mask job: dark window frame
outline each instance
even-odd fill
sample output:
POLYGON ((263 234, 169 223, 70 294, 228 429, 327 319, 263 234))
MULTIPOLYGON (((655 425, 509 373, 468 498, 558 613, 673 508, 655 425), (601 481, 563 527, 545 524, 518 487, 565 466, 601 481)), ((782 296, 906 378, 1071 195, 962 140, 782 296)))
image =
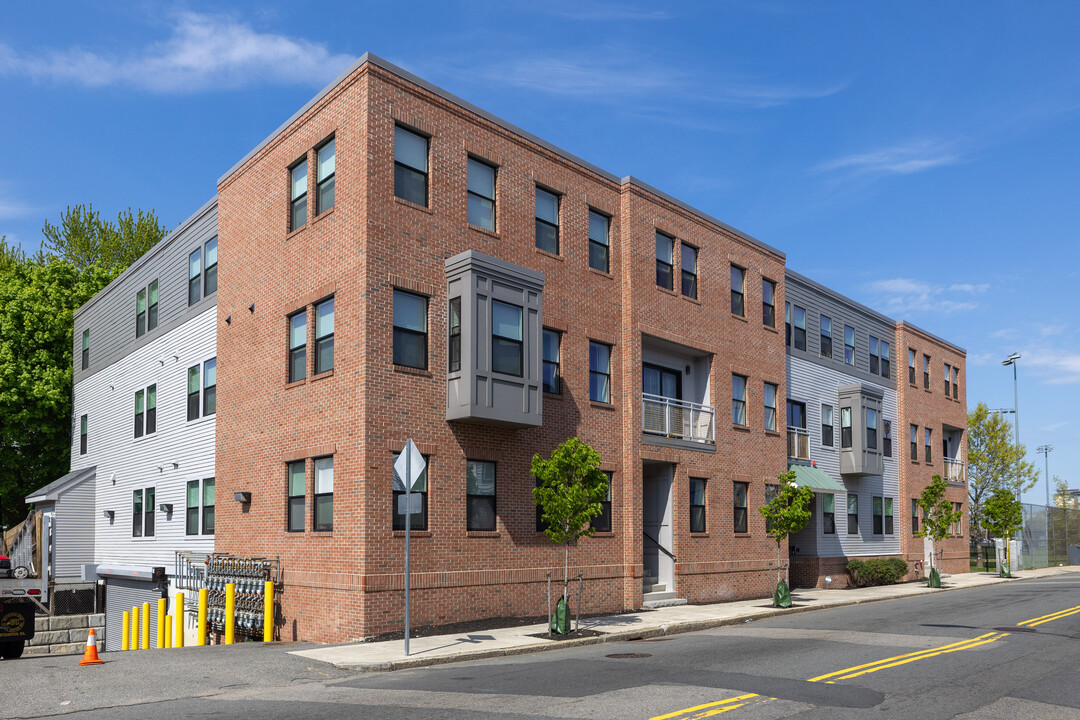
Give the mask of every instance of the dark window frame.
POLYGON ((698 299, 699 292, 698 279, 698 258, 699 248, 684 242, 680 242, 680 291, 683 296, 693 299, 698 299), (691 260, 692 269, 687 269, 687 259, 691 260))
POLYGON ((189 480, 185 485, 185 536, 200 536, 201 504, 202 492, 201 487, 201 480, 189 480), (192 504, 192 493, 193 489, 195 496, 195 504, 192 504))
POLYGON ((312 485, 313 508, 312 529, 315 532, 333 532, 333 504, 335 472, 334 454, 312 457, 313 474, 312 485), (319 463, 326 460, 330 461, 330 491, 319 492, 319 463), (319 501, 330 498, 329 509, 329 518, 323 516, 326 509, 319 501))
POLYGON ((421 207, 430 207, 430 174, 431 136, 400 124, 395 124, 394 137, 394 193, 395 197, 421 207), (399 131, 424 140, 424 169, 419 168, 398 159, 399 131), (421 203, 408 194, 410 189, 407 180, 422 179, 423 189, 423 196, 421 203))
POLYGON ((691 533, 707 533, 707 478, 689 477, 689 517, 690 525, 689 529, 691 533), (695 484, 700 484, 700 488, 695 488, 695 484), (696 498, 701 502, 695 502, 696 498))
POLYGON ((881 353, 880 357, 881 367, 881 376, 885 378, 889 378, 891 373, 891 365, 890 346, 888 342, 884 340, 880 340, 881 353))
POLYGON ((913 498, 911 501, 911 532, 914 534, 918 534, 919 530, 919 500, 913 498))
POLYGON ((747 397, 748 377, 738 373, 732 373, 732 424, 736 426, 745 427, 749 427, 749 419, 747 413, 747 397), (737 397, 736 392, 736 379, 740 379, 742 390, 741 397, 737 397), (742 423, 738 421, 741 414, 742 423))
POLYGON ((864 414, 866 437, 866 449, 877 451, 878 421, 879 411, 875 408, 865 407, 864 414), (870 424, 872 419, 873 425, 870 424))
POLYGON ((915 424, 910 424, 910 458, 913 462, 918 460, 918 426, 915 424))
POLYGON ((203 248, 200 246, 188 254, 188 284, 187 288, 188 304, 188 308, 201 301, 202 277, 202 254, 203 248), (192 262, 193 258, 196 259, 196 264, 192 262))
POLYGON ((657 286, 669 291, 674 291, 674 267, 675 257, 674 252, 675 238, 656 229, 655 235, 656 243, 656 280, 657 286), (664 243, 668 250, 667 256, 671 260, 663 260, 660 253, 661 243, 664 243))
POLYGON ((589 254, 589 267, 604 273, 610 274, 610 238, 611 216, 589 207, 588 230, 589 254), (603 220, 603 238, 594 237, 594 217, 598 222, 603 220))
POLYGON ((420 331, 396 324, 396 318, 393 322, 393 363, 399 366, 427 370, 429 366, 429 350, 428 335, 430 328, 429 317, 429 306, 430 298, 424 295, 399 288, 393 288, 393 295, 395 303, 399 295, 415 297, 423 300, 423 310, 424 330, 420 331), (398 337, 405 338, 420 338, 422 342, 423 360, 422 365, 398 361, 408 359, 397 352, 400 346, 404 353, 404 345, 398 342, 398 337))
POLYGON ((601 513, 593 518, 589 523, 595 532, 607 533, 612 532, 612 495, 613 475, 613 471, 601 471, 606 475, 608 486, 604 499, 600 501, 601 507, 601 513))
POLYGON ((748 533, 748 504, 749 482, 733 481, 733 533, 738 534, 744 534, 748 533), (741 491, 742 504, 740 506, 740 489, 741 491))
POLYGON ((497 492, 498 488, 497 475, 497 463, 493 461, 466 459, 466 530, 473 532, 493 532, 497 530, 497 492), (468 479, 472 464, 480 464, 491 467, 493 482, 490 494, 470 492, 468 487, 469 483, 468 479), (490 509, 490 525, 484 525, 479 521, 483 518, 474 517, 474 504, 482 503, 490 509))
POLYGON ((213 477, 203 479, 201 485, 200 499, 201 505, 201 534, 205 536, 211 536, 215 534, 216 483, 216 479, 213 477), (211 493, 215 493, 215 502, 211 503, 207 503, 207 489, 209 483, 211 493))
POLYGON ((542 380, 543 392, 557 395, 562 394, 561 361, 561 352, 562 332, 551 328, 542 328, 542 380), (553 361, 547 357, 547 345, 545 338, 554 336, 555 353, 556 357, 553 361), (552 379, 550 386, 547 380, 550 367, 552 379))
POLYGON ((792 343, 791 308, 791 303, 786 301, 785 304, 785 342, 787 347, 791 347, 792 343))
POLYGON ((286 532, 304 532, 306 528, 306 513, 307 465, 306 458, 286 463, 286 532), (300 472, 299 477, 301 486, 299 495, 295 493, 293 488, 294 472, 298 467, 300 472))
POLYGON ((158 322, 159 286, 159 282, 156 278, 147 285, 147 320, 146 331, 149 332, 157 328, 158 322))
POLYGON ((88 414, 83 414, 80 418, 80 450, 79 454, 83 455, 87 454, 88 446, 88 414))
POLYGON ((924 354, 923 357, 924 361, 923 368, 923 385, 925 390, 930 390, 930 368, 931 356, 924 354))
POLYGON ((461 297, 449 298, 448 305, 448 372, 460 372, 461 368, 461 297))
POLYGON ((823 404, 821 414, 821 424, 822 428, 821 443, 822 447, 834 447, 834 433, 835 423, 834 406, 823 404), (828 408, 828 415, 829 423, 825 422, 826 416, 825 409, 828 408))
POLYGON ((891 535, 895 534, 894 517, 895 508, 894 505, 893 498, 889 497, 884 497, 883 500, 884 507, 883 511, 884 521, 884 535, 891 535))
MULTIPOLYGON (((411 489, 410 494, 421 493, 421 513, 413 514, 410 523, 410 532, 423 532, 428 530, 428 495, 430 488, 431 461, 429 454, 422 454, 425 464, 425 470, 421 475, 423 479, 423 490, 411 489)), ((405 532, 405 515, 397 514, 398 497, 406 495, 404 489, 398 490, 395 485, 392 489, 391 526, 393 532, 405 532)), ((392 464, 397 460, 399 453, 395 452, 392 455, 392 464)), ((393 477, 394 471, 392 467, 391 472, 393 477)))
POLYGON ((952 396, 952 398, 958 400, 958 388, 959 370, 957 366, 953 366, 952 396))
POLYGON ((872 496, 872 534, 877 535, 884 535, 884 524, 883 501, 882 496, 872 496))
POLYGON ((492 299, 491 319, 492 323, 491 332, 491 372, 518 377, 523 377, 525 368, 524 345, 525 329, 525 309, 521 306, 510 303, 492 299), (495 322, 495 309, 496 305, 516 310, 518 314, 518 338, 502 335, 497 332, 495 322), (503 356, 499 348, 516 350, 515 365, 503 365, 503 356))
POLYGON ((730 310, 732 315, 739 317, 745 317, 745 293, 746 269, 735 264, 731 264, 729 273, 731 297, 731 305, 730 310), (738 289, 736 289, 736 278, 738 278, 738 289))
POLYGON ((202 381, 202 363, 198 363, 188 368, 187 377, 187 421, 190 422, 199 419, 200 415, 201 404, 200 400, 202 381), (192 390, 192 382, 193 378, 197 389, 192 390))
POLYGON ((289 191, 289 221, 288 232, 294 232, 305 226, 308 221, 307 213, 308 189, 310 182, 308 170, 308 157, 306 152, 302 157, 289 166, 287 172, 289 191), (302 168, 303 170, 303 192, 296 193, 298 179, 295 174, 302 168))
POLYGON ((943 368, 944 394, 947 399, 950 395, 951 366, 948 362, 943 363, 943 368))
POLYGON ((819 317, 819 353, 821 357, 832 358, 832 322, 830 317, 822 314, 819 317))
POLYGON ((855 368, 855 356, 856 340, 855 329, 851 326, 844 325, 844 363, 855 368), (850 343, 849 341, 850 334, 850 343))
POLYGON ((916 386, 916 366, 915 362, 916 358, 916 351, 910 347, 908 350, 908 381, 911 386, 916 386))
POLYGON ((315 350, 313 374, 318 375, 334 370, 334 365, 335 311, 335 296, 332 295, 313 304, 314 328, 315 336, 314 340, 315 350), (320 336, 319 331, 320 310, 330 305, 330 327, 329 332, 325 332, 320 336))
POLYGON ((155 512, 156 508, 156 486, 147 487, 134 489, 132 493, 133 502, 132 529, 132 538, 154 538, 156 534, 155 512))
POLYGON ((496 232, 497 212, 497 203, 496 205, 498 172, 497 166, 485 160, 469 155, 467 159, 466 206, 466 219, 468 224, 493 232, 496 232), (472 176, 473 164, 489 169, 491 173, 491 197, 487 196, 477 190, 473 190, 472 176), (473 221, 473 198, 477 199, 483 207, 485 202, 489 216, 488 224, 473 221))
POLYGON ((90 333, 90 329, 85 329, 82 334, 81 368, 83 371, 89 368, 89 355, 90 333))
POLYGON ((868 349, 869 371, 871 374, 878 375, 880 370, 880 344, 878 338, 872 335, 869 335, 868 349))
POLYGON ((763 278, 762 283, 762 315, 763 325, 774 328, 775 326, 775 302, 776 282, 767 278, 763 278))
POLYGON ((926 463, 932 463, 932 429, 928 427, 924 427, 924 444, 925 454, 924 459, 926 463))
POLYGON ((287 351, 288 355, 287 368, 287 383, 293 383, 306 379, 307 371, 308 317, 307 306, 286 316, 287 324, 287 351), (295 343, 294 332, 296 322, 302 319, 303 343, 295 343))
POLYGON ((892 457, 892 424, 890 420, 882 418, 882 445, 883 457, 890 458, 892 457))
POLYGON ((848 449, 852 447, 853 440, 852 435, 852 407, 840 407, 841 449, 848 449))
POLYGON ((822 493, 822 533, 836 535, 835 518, 835 493, 822 493), (831 501, 832 511, 828 509, 831 504, 825 500, 831 501))
POLYGON ((145 389, 140 389, 135 392, 134 438, 143 437, 145 430, 145 426, 144 422, 145 416, 145 389))
POLYGON ((203 247, 203 298, 209 297, 212 294, 216 293, 217 287, 218 251, 218 237, 214 236, 207 241, 203 247), (213 263, 210 262, 211 248, 213 251, 213 263))
POLYGON ((336 135, 332 135, 314 148, 316 167, 316 217, 333 208, 335 203, 336 177, 336 135), (327 147, 332 147, 334 169, 324 177, 320 178, 322 172, 323 162, 322 153, 327 147))
POLYGON ((142 288, 137 291, 136 308, 136 338, 140 337, 146 333, 146 318, 147 292, 146 288, 142 288))
POLYGON ((203 362, 202 383, 202 416, 205 417, 216 414, 216 356, 203 362), (208 384, 210 377, 210 370, 213 370, 213 384, 208 384))
POLYGON ((852 535, 859 535, 858 514, 858 494, 848 493, 846 502, 847 504, 847 515, 848 519, 847 528, 847 534, 852 535), (855 513, 851 512, 854 507, 855 513))
POLYGON ((806 320, 806 309, 797 305, 793 305, 793 347, 798 350, 806 351, 807 347, 806 320), (801 325, 800 322, 800 312, 801 314, 801 325))
POLYGON ((611 353, 613 346, 597 340, 589 339, 589 364, 590 378, 589 395, 590 401, 608 404, 612 404, 611 369, 611 353), (594 357, 593 347, 604 350, 606 361, 606 370, 595 369, 593 361, 594 357), (606 392, 602 398, 594 395, 596 377, 605 379, 604 388, 606 392))
POLYGON ((555 255, 560 255, 561 239, 560 234, 561 204, 562 196, 555 191, 536 185, 534 198, 535 202, 534 212, 535 230, 535 247, 540 250, 555 255), (549 196, 554 199, 555 206, 554 223, 549 219, 539 217, 541 195, 549 196), (550 242, 554 242, 554 250, 549 246, 550 242))
POLYGON ((764 430, 778 432, 778 423, 777 400, 779 387, 777 383, 763 382, 764 430), (772 405, 769 404, 769 393, 770 387, 772 392, 772 405))

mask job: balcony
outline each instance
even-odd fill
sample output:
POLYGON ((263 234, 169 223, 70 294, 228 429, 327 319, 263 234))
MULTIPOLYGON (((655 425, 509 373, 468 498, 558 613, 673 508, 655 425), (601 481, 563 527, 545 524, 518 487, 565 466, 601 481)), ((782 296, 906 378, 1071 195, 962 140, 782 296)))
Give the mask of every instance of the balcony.
POLYGON ((943 461, 943 477, 946 481, 960 483, 964 482, 964 477, 963 473, 964 467, 964 463, 954 459, 945 458, 943 461))
POLYGON ((643 433, 674 439, 714 445, 714 407, 686 401, 673 399, 658 395, 642 393, 643 433))
POLYGON ((809 430, 803 428, 789 427, 787 431, 787 437, 788 457, 792 459, 809 460, 810 450, 810 439, 809 430))

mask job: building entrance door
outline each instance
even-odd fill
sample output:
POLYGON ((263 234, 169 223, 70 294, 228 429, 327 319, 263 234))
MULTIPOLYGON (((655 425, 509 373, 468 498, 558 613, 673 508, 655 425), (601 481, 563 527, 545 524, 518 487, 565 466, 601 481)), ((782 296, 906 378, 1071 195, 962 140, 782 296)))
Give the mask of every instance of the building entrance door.
POLYGON ((674 465, 666 463, 647 463, 643 464, 643 558, 644 574, 643 583, 645 592, 674 590, 674 563, 672 541, 672 492, 674 465))

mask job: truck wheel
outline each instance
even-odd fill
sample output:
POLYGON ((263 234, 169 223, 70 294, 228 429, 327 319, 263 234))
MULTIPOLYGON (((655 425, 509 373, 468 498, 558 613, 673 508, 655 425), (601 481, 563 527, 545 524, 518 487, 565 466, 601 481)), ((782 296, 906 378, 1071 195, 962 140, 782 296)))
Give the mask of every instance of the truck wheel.
POLYGON ((4 659, 11 660, 20 658, 22 656, 24 649, 24 642, 20 641, 12 641, 14 642, 0 643, 0 656, 4 659))

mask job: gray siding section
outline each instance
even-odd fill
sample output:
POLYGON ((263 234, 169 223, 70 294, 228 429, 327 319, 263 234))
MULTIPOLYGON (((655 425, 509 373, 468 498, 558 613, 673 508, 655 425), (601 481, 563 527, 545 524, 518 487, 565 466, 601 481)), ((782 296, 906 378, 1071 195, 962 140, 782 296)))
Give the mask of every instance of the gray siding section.
MULTIPOLYGON (((785 274, 785 302, 806 309, 806 327, 807 339, 805 351, 794 349, 794 343, 786 349, 788 355, 849 375, 849 382, 859 381, 872 383, 896 390, 897 364, 898 353, 895 344, 895 322, 884 316, 789 270, 785 274), (890 366, 888 379, 879 374, 870 374, 869 339, 871 335, 889 344, 890 366), (821 357, 821 315, 829 316, 832 327, 832 358, 821 357), (854 328, 855 334, 854 368, 844 362, 844 325, 854 328)), ((906 360, 906 350, 898 369, 904 371, 906 360)), ((792 322, 794 327, 794 308, 792 322)))
MULTIPOLYGON (((895 389, 878 386, 882 392, 882 416, 892 424, 892 456, 883 459, 884 471, 882 475, 855 477, 840 475, 840 451, 839 400, 840 388, 852 383, 852 377, 842 372, 843 364, 834 368, 789 356, 787 362, 787 394, 789 399, 805 403, 810 442, 810 459, 817 467, 845 486, 849 493, 835 495, 835 534, 823 534, 821 493, 816 493, 812 519, 805 529, 791 538, 790 545, 799 549, 797 554, 824 557, 884 555, 900 554, 900 533, 906 530, 898 522, 901 515, 898 464, 901 451, 905 448, 906 437, 898 439, 897 416, 897 395, 895 389), (893 498, 894 529, 891 535, 873 535, 872 500, 874 496, 893 498), (834 407, 834 447, 826 447, 821 444, 821 404, 834 407), (847 494, 856 494, 859 502, 859 533, 852 535, 847 532, 847 494)), ((879 437, 883 437, 883 424, 879 429, 879 437)))
POLYGON ((217 201, 215 197, 126 270, 115 280, 75 312, 73 346, 74 380, 76 384, 167 333, 216 303, 216 292, 189 307, 187 292, 189 254, 217 235, 217 201), (156 279, 159 287, 158 326, 136 339, 136 299, 139 291, 156 279), (85 329, 90 329, 89 368, 83 371, 81 363, 82 336, 85 329))
POLYGON ((56 520, 54 528, 55 552, 55 565, 54 574, 56 578, 79 578, 81 574, 81 564, 92 563, 94 558, 95 510, 95 498, 96 478, 92 476, 88 479, 75 485, 70 489, 60 494, 55 504, 55 516, 56 520))

